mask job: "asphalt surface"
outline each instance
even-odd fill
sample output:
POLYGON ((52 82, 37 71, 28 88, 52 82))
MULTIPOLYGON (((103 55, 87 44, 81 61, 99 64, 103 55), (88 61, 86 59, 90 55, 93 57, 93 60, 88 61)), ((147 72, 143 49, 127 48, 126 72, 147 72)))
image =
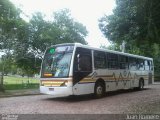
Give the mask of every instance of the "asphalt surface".
POLYGON ((47 95, 24 96, 14 97, 0 98, 0 114, 119 114, 126 113, 133 114, 137 113, 148 114, 160 114, 160 85, 151 85, 142 90, 143 91, 127 90, 123 90, 112 92, 108 92, 105 97, 104 97, 100 99, 94 99, 91 95, 79 96, 72 97, 56 98, 51 97, 53 96, 47 95))

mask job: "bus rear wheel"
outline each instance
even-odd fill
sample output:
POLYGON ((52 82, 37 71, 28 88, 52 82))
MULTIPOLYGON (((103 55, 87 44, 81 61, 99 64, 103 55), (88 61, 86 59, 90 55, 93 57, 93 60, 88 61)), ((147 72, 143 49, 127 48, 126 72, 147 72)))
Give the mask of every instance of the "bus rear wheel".
POLYGON ((100 98, 104 96, 105 92, 105 86, 103 82, 97 82, 95 85, 94 94, 95 98, 100 98))

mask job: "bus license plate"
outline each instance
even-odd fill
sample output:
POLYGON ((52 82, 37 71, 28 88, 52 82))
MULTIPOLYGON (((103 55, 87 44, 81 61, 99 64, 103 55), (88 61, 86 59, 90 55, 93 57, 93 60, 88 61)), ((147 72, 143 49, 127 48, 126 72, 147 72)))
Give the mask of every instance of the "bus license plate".
POLYGON ((49 91, 54 91, 54 88, 49 88, 49 91))

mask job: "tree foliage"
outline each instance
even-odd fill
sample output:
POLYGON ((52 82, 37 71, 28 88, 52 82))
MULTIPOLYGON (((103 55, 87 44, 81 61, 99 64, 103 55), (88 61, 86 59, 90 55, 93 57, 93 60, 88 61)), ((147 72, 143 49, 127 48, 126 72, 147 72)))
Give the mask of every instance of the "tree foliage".
POLYGON ((75 22, 73 18, 71 18, 70 13, 67 9, 64 9, 64 10, 54 13, 54 16, 52 21, 48 21, 44 20, 44 15, 40 13, 35 13, 30 21, 30 27, 29 25, 30 35, 30 39, 29 43, 33 52, 34 52, 40 56, 42 56, 46 48, 52 45, 63 43, 71 43, 78 42, 84 44, 86 44, 85 38, 87 34, 86 26, 85 28, 81 23, 75 22))
POLYGON ((1 46, 0 48, 3 49, 7 49, 11 48, 11 45, 13 44, 9 44, 13 42, 11 38, 12 38, 14 33, 15 21, 16 23, 15 19, 19 17, 18 13, 14 5, 8 0, 1 0, 0 3, 0 12, 1 10, 0 15, 0 46, 1 46))
POLYGON ((152 43, 160 44, 160 27, 159 20, 160 16, 159 12, 160 8, 160 4, 159 0, 116 0, 117 7, 113 10, 114 15, 104 16, 99 20, 99 26, 103 34, 111 41, 120 44, 124 41, 128 42, 127 43, 128 51, 131 52, 136 48, 140 48, 141 54, 145 54, 146 55, 151 56, 151 52, 150 54, 148 50, 147 52, 145 48, 149 48, 154 44, 152 43))

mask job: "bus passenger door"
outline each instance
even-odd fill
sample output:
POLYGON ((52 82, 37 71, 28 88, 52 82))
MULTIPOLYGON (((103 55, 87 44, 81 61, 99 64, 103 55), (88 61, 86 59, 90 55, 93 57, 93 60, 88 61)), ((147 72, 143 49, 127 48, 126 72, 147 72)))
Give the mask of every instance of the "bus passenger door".
POLYGON ((90 75, 92 72, 92 56, 91 51, 90 49, 82 48, 78 47, 76 50, 75 55, 73 69, 73 93, 76 95, 85 94, 85 93, 87 94, 91 92, 90 90, 92 90, 88 84, 91 80, 89 79, 91 79, 90 75))

